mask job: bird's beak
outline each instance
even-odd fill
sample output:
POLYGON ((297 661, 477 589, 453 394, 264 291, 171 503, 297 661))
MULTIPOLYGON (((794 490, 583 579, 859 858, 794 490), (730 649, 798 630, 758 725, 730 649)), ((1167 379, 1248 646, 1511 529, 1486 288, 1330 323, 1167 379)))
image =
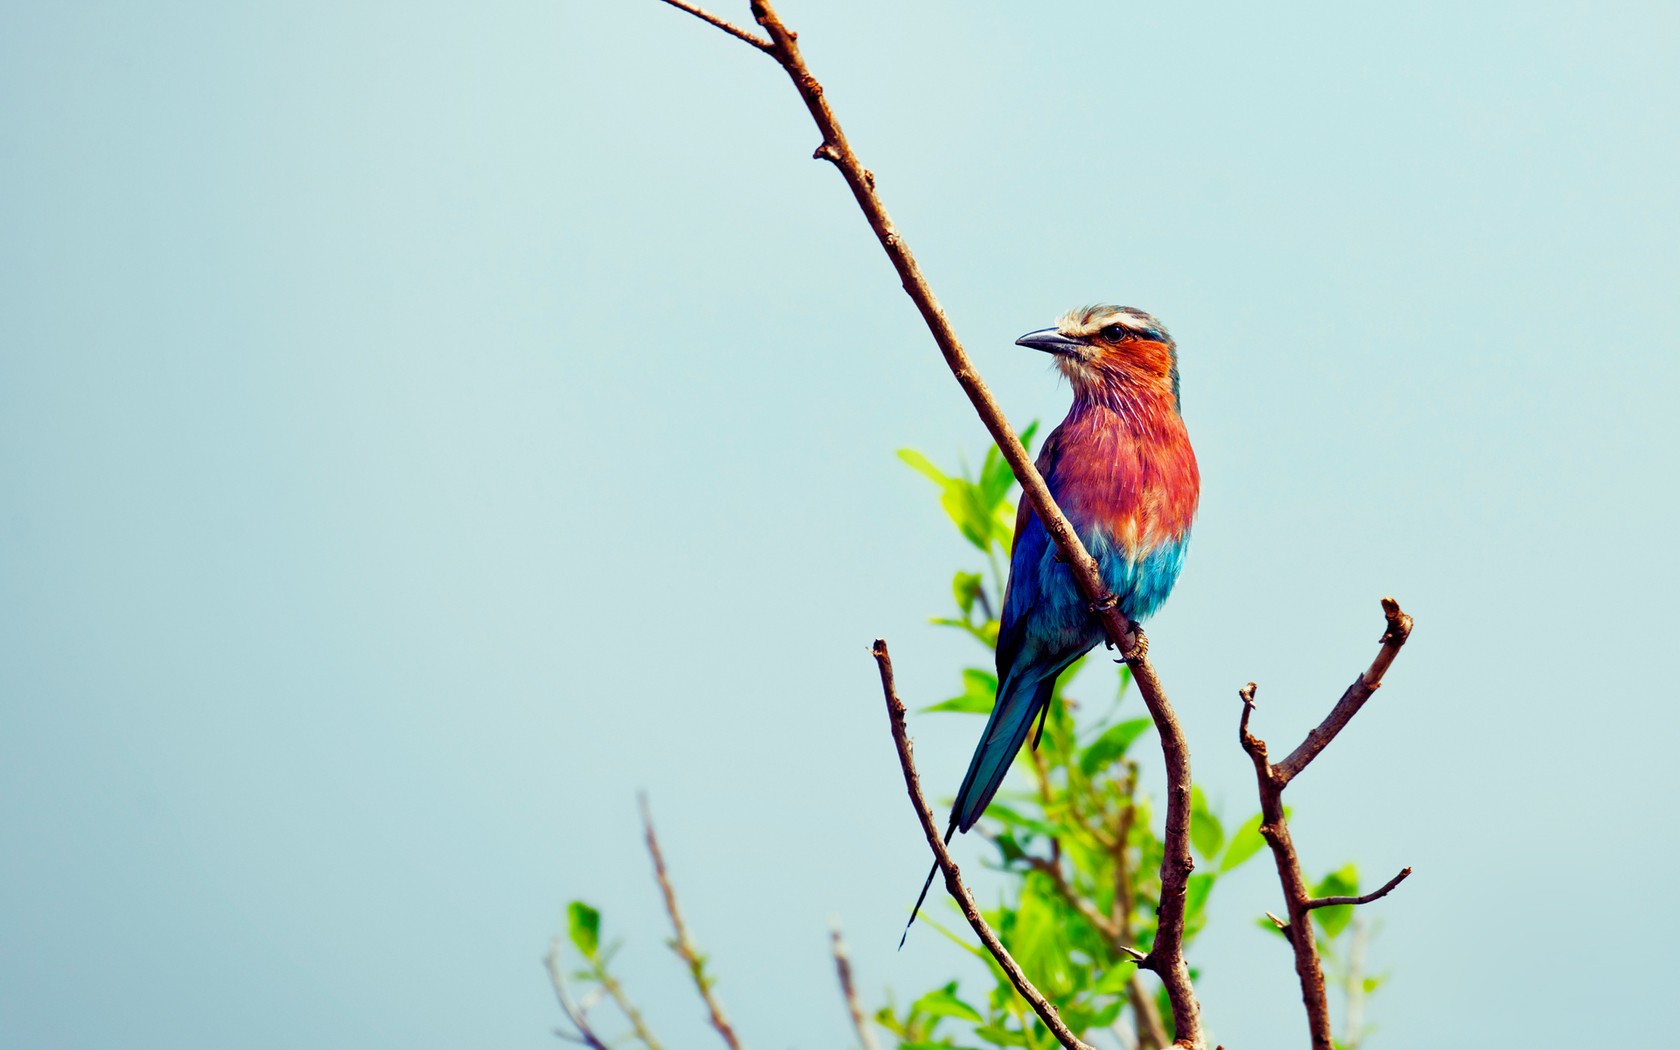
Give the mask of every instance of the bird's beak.
POLYGON ((1047 328, 1026 334, 1016 340, 1016 345, 1027 347, 1063 356, 1074 355, 1078 350, 1086 345, 1083 341, 1065 336, 1055 328, 1047 328))

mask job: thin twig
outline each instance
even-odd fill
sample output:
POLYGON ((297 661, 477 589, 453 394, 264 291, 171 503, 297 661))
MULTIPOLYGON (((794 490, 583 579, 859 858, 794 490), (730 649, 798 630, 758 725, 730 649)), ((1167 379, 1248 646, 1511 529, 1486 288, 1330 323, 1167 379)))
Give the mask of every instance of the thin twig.
POLYGON ((551 943, 550 948, 544 959, 551 986, 562 1011, 576 1030, 575 1034, 556 1028, 554 1034, 561 1038, 587 1047, 591 1050, 609 1050, 607 1044, 592 1031, 587 1019, 587 1010, 572 1000, 565 983, 560 961, 561 939, 557 936, 551 943))
POLYGON ((1197 1001, 1182 952, 1188 878, 1194 866, 1189 839, 1191 784, 1189 754, 1183 731, 1147 655, 1147 641, 1140 628, 1121 613, 1094 560, 1056 503, 1021 442, 967 354, 914 257, 897 230, 875 190, 875 178, 854 153, 826 99, 824 89, 805 64, 794 34, 781 20, 768 0, 751 0, 753 17, 770 38, 770 53, 789 76, 823 138, 812 157, 831 162, 841 174, 959 384, 963 388, 1071 572, 1081 594, 1134 675, 1159 734, 1168 784, 1157 938, 1143 966, 1156 972, 1164 982, 1173 1008, 1176 1044, 1198 1050, 1205 1046, 1197 1001))
POLYGON ((1384 675, 1408 639, 1413 626, 1413 619, 1403 612, 1392 597, 1383 597, 1382 604, 1387 625, 1376 657, 1368 669, 1360 674, 1348 688, 1322 723, 1311 731, 1299 746, 1282 761, 1273 767, 1285 786, 1293 779, 1327 746, 1380 686, 1384 675))
POLYGON ((1377 657, 1340 699, 1329 717, 1283 762, 1273 766, 1268 760, 1267 744, 1249 731, 1257 687, 1252 681, 1239 692, 1244 706, 1239 720, 1239 740, 1254 764, 1262 813, 1261 833, 1271 850, 1287 905, 1288 921, 1267 915, 1283 931, 1292 947, 1313 1050, 1331 1050, 1333 1042, 1323 971, 1309 912, 1317 907, 1368 903, 1386 895, 1411 873, 1409 866, 1377 891, 1358 897, 1313 898, 1309 891, 1290 831, 1281 796, 1290 781, 1330 743, 1376 689, 1411 630, 1412 621, 1392 598, 1384 597, 1382 603, 1387 625, 1377 657))
POLYGON ((859 1001, 854 984, 850 961, 846 951, 839 923, 836 919, 831 926, 831 943, 837 974, 843 997, 860 1043, 861 1050, 878 1050, 878 1045, 859 1001))
POLYGON ((648 1050, 662 1050, 662 1046, 647 1027, 644 1017, 629 997, 618 980, 609 973, 598 958, 594 964, 594 977, 618 1007, 631 1025, 634 1036, 648 1050))
POLYGON ((1063 1047, 1073 1050, 1094 1050, 1069 1030, 1057 1011, 1034 986, 986 922, 973 896, 961 879, 959 869, 949 854, 920 787, 913 757, 913 746, 907 734, 905 707, 896 692, 892 665, 886 642, 878 638, 871 649, 879 671, 892 732, 909 796, 949 892, 957 901, 965 918, 1018 992, 1063 1047))
POLYGON ((1335 896, 1310 899, 1304 903, 1304 909, 1309 910, 1332 906, 1354 906, 1367 904, 1387 895, 1412 873, 1413 869, 1409 866, 1404 868, 1394 877, 1378 889, 1370 893, 1358 896, 1335 896))
POLYGON ((773 54, 773 47, 771 43, 742 28, 736 26, 728 21, 684 0, 663 0, 663 2, 686 12, 712 25, 762 51, 773 54))
POLYGON ((712 992, 712 983, 705 973, 704 960, 693 944, 682 919, 677 900, 654 829, 647 799, 644 793, 639 799, 647 847, 653 862, 655 873, 674 932, 672 949, 686 965, 693 981, 708 1011, 710 1022, 730 1050, 741 1050, 741 1044, 712 992))

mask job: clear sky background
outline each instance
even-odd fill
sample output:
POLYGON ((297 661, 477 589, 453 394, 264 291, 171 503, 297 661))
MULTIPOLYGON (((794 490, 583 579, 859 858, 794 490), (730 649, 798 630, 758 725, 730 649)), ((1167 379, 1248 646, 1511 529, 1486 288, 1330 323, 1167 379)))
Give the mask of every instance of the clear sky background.
MULTIPOLYGON (((867 643, 887 636, 913 705, 949 696, 970 644, 925 622, 947 604, 952 571, 980 566, 894 449, 978 458, 985 438, 834 171, 807 158, 819 140, 783 74, 764 57, 651 0, 384 4, 8 3, 0 3, 0 1037, 5 1047, 550 1047, 557 1017, 537 961, 573 896, 601 906, 631 987, 673 1047, 710 1044, 666 937, 635 820, 635 791, 649 790, 692 924, 749 1047, 849 1046, 825 944, 830 914, 846 922, 865 991, 916 993, 964 970, 961 954, 929 932, 892 951, 927 860, 898 781, 867 643)), ((1317 872, 1353 859, 1373 882, 1410 863, 1417 875, 1380 906, 1373 1047, 1659 1045, 1670 1040, 1680 918, 1672 683, 1680 263, 1680 15, 1672 4, 1146 5, 786 1, 784 14, 986 377, 1016 423, 1060 418, 1068 396, 1043 357, 1010 344, 1073 305, 1112 300, 1155 311, 1176 334, 1206 495, 1184 579, 1150 635, 1209 794, 1234 821, 1254 810, 1251 771, 1234 738, 1240 684, 1261 682, 1259 730, 1281 746, 1299 738, 1375 651, 1383 593, 1417 615, 1417 633, 1375 703, 1291 791, 1298 841, 1317 872)), ((1305 1045, 1289 956, 1252 921, 1279 899, 1259 861, 1220 888, 1194 959, 1211 1034, 1241 1050, 1305 1045)), ((926 783, 949 793, 973 747, 974 720, 927 715, 912 721, 926 783)))

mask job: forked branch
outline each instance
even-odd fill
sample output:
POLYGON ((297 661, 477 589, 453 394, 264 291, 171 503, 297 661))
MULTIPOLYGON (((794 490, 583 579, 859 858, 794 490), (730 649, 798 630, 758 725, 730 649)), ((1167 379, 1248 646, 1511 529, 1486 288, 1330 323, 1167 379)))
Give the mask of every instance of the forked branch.
POLYGON ((1383 676, 1410 635, 1412 621, 1392 598, 1384 597, 1382 603, 1387 625, 1376 659, 1344 693, 1329 716, 1282 762, 1274 766, 1267 760, 1267 744, 1249 731, 1257 686, 1251 682, 1239 692, 1244 705, 1239 723, 1239 738, 1255 767, 1262 814, 1261 833, 1271 850, 1287 903, 1288 921, 1269 915, 1291 943, 1314 1050, 1331 1050, 1333 1041, 1322 967, 1310 916, 1313 909, 1331 906, 1367 904, 1388 894, 1412 873, 1409 866, 1376 891, 1360 896, 1313 897, 1308 889, 1283 806, 1282 795, 1288 784, 1333 740, 1381 684, 1383 676))
POLYGON ((1174 1014, 1175 1045, 1199 1050, 1205 1045, 1197 1002, 1182 949, 1188 880, 1194 865, 1189 840, 1191 788, 1189 753, 1183 731, 1147 655, 1147 642, 1140 628, 1121 613, 1095 562, 1058 506, 1007 419, 968 356, 911 251, 898 232, 875 189, 875 177, 857 158, 827 101, 824 88, 808 69, 797 44, 797 35, 784 24, 768 0, 751 0, 751 12, 769 41, 683 2, 665 0, 770 55, 790 78, 822 136, 813 158, 829 161, 840 172, 952 372, 1021 485, 1024 496, 1052 538, 1090 610, 1101 623, 1109 643, 1127 662, 1157 728, 1167 776, 1166 812, 1157 937, 1142 966, 1159 974, 1167 990, 1174 1014))

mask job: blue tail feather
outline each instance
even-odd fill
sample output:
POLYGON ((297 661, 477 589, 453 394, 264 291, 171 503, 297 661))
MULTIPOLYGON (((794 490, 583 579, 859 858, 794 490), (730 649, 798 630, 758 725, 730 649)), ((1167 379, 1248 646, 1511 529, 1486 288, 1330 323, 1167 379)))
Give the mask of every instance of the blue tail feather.
POLYGON ((1000 687, 998 697, 957 795, 951 819, 962 832, 968 831, 989 805, 1038 717, 1050 701, 1056 678, 1053 674, 1031 679, 1009 675, 1000 687))

